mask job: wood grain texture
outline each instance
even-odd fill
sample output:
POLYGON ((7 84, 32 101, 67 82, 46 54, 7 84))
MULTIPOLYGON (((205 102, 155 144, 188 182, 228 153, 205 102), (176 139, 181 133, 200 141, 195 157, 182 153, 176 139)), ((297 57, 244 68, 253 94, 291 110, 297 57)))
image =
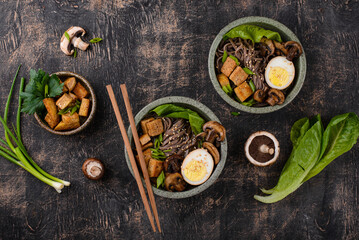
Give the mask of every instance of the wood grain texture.
MULTIPOLYGON (((22 116, 23 139, 30 153, 40 166, 53 175, 71 181, 71 187, 59 194, 26 172, 5 160, 0 159, 0 239, 359 239, 358 199, 359 171, 359 144, 332 163, 322 172, 280 203, 267 205, 255 201, 252 196, 259 192, 259 187, 270 187, 274 185, 291 150, 289 135, 291 125, 299 118, 321 113, 325 124, 334 115, 350 111, 359 112, 358 102, 359 52, 358 2, 333 0, 319 1, 291 0, 261 1, 187 1, 132 0, 52 1, 6 1, 0 0, 0 111, 4 110, 7 95, 18 64, 23 64, 20 76, 28 77, 30 68, 41 68, 48 72, 67 70, 81 74, 91 82, 97 94, 98 102, 97 114, 92 125, 80 134, 70 137, 53 135, 40 128, 32 116, 22 116), (175 95, 191 97, 209 106, 219 117, 228 130, 229 154, 226 166, 216 183, 204 192, 190 199, 174 200, 155 197, 164 234, 152 233, 136 184, 125 163, 123 142, 115 121, 105 86, 110 83, 119 95, 121 82, 127 84, 134 114, 154 99, 175 95), (208 51, 215 36, 222 27, 238 18, 253 15, 270 17, 283 23, 296 33, 306 52, 308 64, 307 77, 301 92, 293 102, 279 112, 263 115, 242 114, 237 117, 230 114, 234 109, 225 103, 216 93, 210 82, 207 67, 208 51), (256 130, 266 130, 275 134, 281 145, 281 156, 275 165, 265 168, 254 167, 244 157, 243 146, 247 137, 256 130), (64 55, 60 50, 59 41, 64 31, 72 25, 82 26, 88 31, 86 38, 101 37, 105 40, 85 52, 79 52, 76 59, 64 55), (103 160, 107 171, 103 180, 96 182, 86 179, 81 172, 81 164, 88 156, 103 160)), ((13 101, 11 118, 13 121, 17 102, 13 101)), ((126 109, 121 102, 120 109, 126 109)))

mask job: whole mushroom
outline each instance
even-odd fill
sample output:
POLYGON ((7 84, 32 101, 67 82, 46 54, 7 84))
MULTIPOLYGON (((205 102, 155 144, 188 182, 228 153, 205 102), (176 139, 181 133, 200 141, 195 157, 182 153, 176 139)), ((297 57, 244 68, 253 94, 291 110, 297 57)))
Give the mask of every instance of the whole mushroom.
POLYGON ((98 180, 102 178, 104 174, 105 170, 103 163, 98 159, 94 158, 89 158, 83 163, 82 170, 85 176, 90 179, 93 180, 98 180))
POLYGON ((175 191, 179 192, 185 190, 186 186, 186 183, 180 173, 171 173, 167 175, 164 182, 166 190, 173 192, 175 191))
POLYGON ((72 26, 64 33, 61 39, 60 47, 63 52, 67 55, 71 55, 74 53, 74 49, 72 49, 72 46, 76 48, 78 48, 84 51, 89 47, 89 44, 85 42, 81 39, 81 36, 85 36, 86 32, 83 28, 76 26, 72 26), (66 35, 65 35, 67 32, 68 36, 68 39, 66 35))
POLYGON ((277 104, 280 105, 284 103, 285 97, 282 91, 281 91, 277 89, 270 89, 268 92, 268 97, 266 101, 269 105, 273 106, 277 104))

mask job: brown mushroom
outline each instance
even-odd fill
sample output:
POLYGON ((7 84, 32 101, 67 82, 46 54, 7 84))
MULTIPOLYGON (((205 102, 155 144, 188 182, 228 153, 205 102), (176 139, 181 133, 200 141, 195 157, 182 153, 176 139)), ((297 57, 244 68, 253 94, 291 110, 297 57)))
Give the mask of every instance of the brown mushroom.
POLYGON ((303 52, 301 45, 297 42, 293 41, 289 41, 284 44, 284 46, 287 50, 288 48, 288 54, 286 56, 287 60, 291 61, 295 58, 299 57, 303 52))
POLYGON ((266 98, 266 94, 265 91, 264 91, 260 89, 258 90, 254 93, 253 99, 258 102, 262 103, 265 99, 266 98))
POLYGON ((264 131, 260 131, 252 134, 248 139, 245 144, 245 153, 248 160, 252 163, 257 166, 267 166, 274 163, 278 158, 280 150, 279 143, 275 136, 268 132, 264 131))
MULTIPOLYGON (((267 51, 269 56, 274 54, 275 50, 275 45, 274 45, 272 40, 265 38, 263 38, 259 41, 263 44, 262 45, 264 44, 266 48, 266 52, 267 51)), ((263 51, 263 49, 260 50, 263 51)))
POLYGON ((85 176, 90 179, 93 180, 98 180, 102 178, 104 174, 105 170, 103 163, 99 160, 95 158, 89 158, 83 163, 82 170, 85 176))
POLYGON ((72 26, 64 33, 61 39, 60 47, 63 52, 67 55, 71 55, 74 53, 74 49, 72 49, 72 45, 76 48, 78 48, 84 51, 89 47, 89 44, 85 42, 81 39, 81 36, 84 36, 86 32, 83 28, 76 26, 72 26), (67 36, 64 34, 67 33, 67 36))
POLYGON ((277 104, 278 105, 280 105, 284 103, 285 97, 282 91, 281 91, 277 89, 273 89, 273 88, 268 91, 268 97, 266 101, 269 105, 273 106, 277 104))
POLYGON ((181 166, 183 161, 183 157, 179 155, 175 154, 173 155, 172 155, 167 158, 166 159, 164 163, 164 169, 166 173, 173 173, 180 172, 181 170, 181 166))
POLYGON ((213 143, 216 140, 220 142, 224 141, 224 140, 226 136, 226 131, 224 127, 219 123, 215 121, 209 121, 203 125, 203 131, 208 133, 207 134, 205 141, 213 143))
POLYGON ((220 159, 220 155, 218 150, 212 143, 208 142, 204 142, 203 144, 203 148, 207 149, 210 154, 211 154, 214 160, 214 163, 217 165, 219 163, 220 159))
POLYGON ((166 190, 173 192, 175 191, 179 192, 185 190, 186 186, 186 183, 180 173, 171 173, 167 175, 164 182, 166 190))
POLYGON ((283 44, 283 43, 278 42, 274 40, 273 40, 275 48, 276 48, 276 55, 283 55, 287 56, 288 52, 288 51, 283 44))

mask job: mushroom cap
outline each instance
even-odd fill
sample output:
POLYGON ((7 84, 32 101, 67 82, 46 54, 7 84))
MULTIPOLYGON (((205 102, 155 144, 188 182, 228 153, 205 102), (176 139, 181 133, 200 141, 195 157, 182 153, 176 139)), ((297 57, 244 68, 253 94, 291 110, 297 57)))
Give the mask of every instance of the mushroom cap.
POLYGON ((268 96, 267 103, 273 106, 276 104, 280 105, 284 103, 285 97, 285 96, 282 91, 281 91, 277 89, 273 89, 273 88, 268 91, 268 96))
POLYGON ((167 158, 166 159, 164 163, 164 169, 166 173, 173 173, 180 172, 181 170, 181 166, 183 161, 183 157, 179 155, 175 154, 173 155, 172 155, 167 158))
POLYGON ((103 163, 99 160, 95 158, 89 158, 83 163, 82 170, 85 176, 90 179, 93 180, 98 180, 102 178, 104 174, 105 170, 103 163))
MULTIPOLYGON (((222 125, 216 121, 209 121, 203 125, 203 130, 204 132, 209 131, 215 131, 213 132, 217 133, 217 137, 216 140, 221 142, 222 140, 223 142, 226 136, 226 130, 223 125, 222 125)), ((209 141, 207 140, 208 138, 209 132, 208 133, 206 141, 209 141)))
POLYGON ((71 47, 71 43, 73 38, 79 36, 83 36, 87 33, 86 32, 83 28, 76 26, 71 26, 66 32, 68 33, 69 37, 69 39, 66 38, 65 33, 63 35, 61 39, 60 46, 61 50, 67 55, 72 55, 74 52, 73 48, 72 50, 71 47))
POLYGON ((258 89, 254 94, 253 99, 258 102, 260 102, 260 103, 264 101, 266 97, 266 95, 265 91, 264 91, 260 89, 258 89))
POLYGON ((289 61, 291 61, 295 58, 300 56, 303 52, 303 50, 301 46, 298 42, 294 41, 289 41, 284 44, 284 46, 287 50, 288 48, 288 54, 286 56, 289 61))
MULTIPOLYGON (((273 164, 278 158, 280 152, 280 148, 278 140, 276 139, 274 135, 268 132, 264 131, 259 131, 257 132, 256 132, 251 135, 250 136, 246 142, 245 145, 244 150, 245 148, 245 154, 248 160, 253 164, 257 166, 263 167, 266 166, 273 164), (254 138, 258 137, 260 136, 265 136, 269 138, 273 141, 274 147, 274 156, 270 159, 268 161, 262 162, 258 161, 252 157, 252 155, 250 153, 250 147, 254 138)), ((258 151, 261 151, 261 147, 264 145, 259 145, 258 147, 258 151)), ((268 154, 273 155, 273 154, 268 153, 268 154)))
POLYGON ((182 176, 180 173, 171 173, 166 176, 164 184, 165 184, 165 188, 169 191, 177 191, 179 192, 185 190, 186 185, 187 185, 182 176))
POLYGON ((218 150, 212 143, 208 142, 204 142, 203 144, 203 148, 207 149, 208 151, 212 156, 214 160, 215 165, 217 165, 219 163, 220 159, 220 155, 218 150))

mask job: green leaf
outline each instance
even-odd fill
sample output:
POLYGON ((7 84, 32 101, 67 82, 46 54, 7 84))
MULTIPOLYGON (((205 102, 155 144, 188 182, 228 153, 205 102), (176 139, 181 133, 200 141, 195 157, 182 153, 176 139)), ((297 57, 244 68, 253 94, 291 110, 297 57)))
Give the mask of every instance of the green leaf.
POLYGON ((245 72, 250 75, 254 75, 254 73, 249 69, 245 67, 243 68, 244 72, 245 72))
POLYGON ((262 38, 265 37, 269 39, 274 40, 278 42, 282 42, 281 36, 278 32, 270 31, 272 30, 267 30, 257 26, 253 25, 241 25, 232 29, 223 36, 224 41, 225 40, 229 38, 234 38, 239 37, 243 39, 249 39, 254 43, 259 43, 262 38))
POLYGON ((65 37, 69 40, 67 41, 71 41, 70 38, 69 34, 68 34, 66 30, 64 33, 65 37))
POLYGON ((240 113, 238 112, 231 112, 231 115, 236 116, 240 115, 240 113))
POLYGON ((77 56, 77 50, 78 49, 74 48, 74 55, 73 55, 75 59, 77 56))
POLYGON ((228 56, 228 55, 227 51, 224 51, 222 59, 222 63, 224 63, 226 60, 228 56))
POLYGON ((254 84, 252 78, 249 82, 249 85, 252 91, 255 92, 256 90, 256 88, 254 84))
POLYGON ((160 188, 158 187, 163 186, 165 178, 165 175, 163 170, 161 173, 157 178, 157 188, 160 188))
POLYGON ((236 63, 238 67, 240 65, 239 61, 235 56, 229 55, 230 59, 231 57, 236 63))
POLYGON ((89 41, 92 43, 97 43, 102 41, 104 39, 100 38, 94 38, 89 41))

